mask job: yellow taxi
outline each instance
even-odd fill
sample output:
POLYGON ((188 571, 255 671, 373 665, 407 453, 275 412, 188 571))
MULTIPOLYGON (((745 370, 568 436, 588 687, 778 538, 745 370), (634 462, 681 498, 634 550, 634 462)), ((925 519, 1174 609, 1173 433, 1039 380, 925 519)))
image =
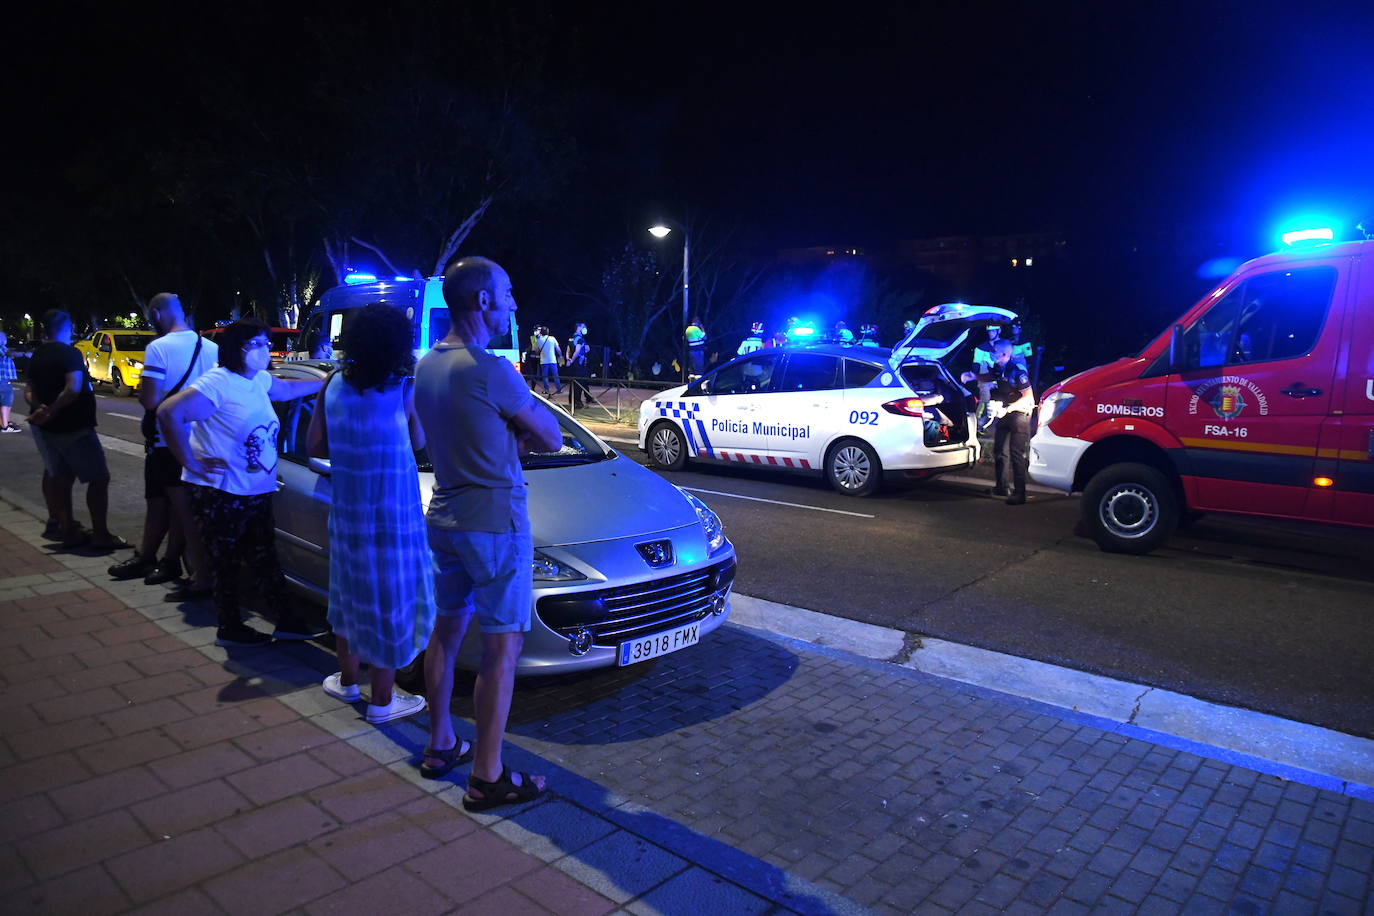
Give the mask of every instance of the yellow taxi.
POLYGON ((117 397, 132 394, 139 386, 143 369, 146 346, 157 337, 155 332, 148 330, 98 329, 88 338, 78 341, 74 345, 82 354, 93 383, 108 383, 117 397))

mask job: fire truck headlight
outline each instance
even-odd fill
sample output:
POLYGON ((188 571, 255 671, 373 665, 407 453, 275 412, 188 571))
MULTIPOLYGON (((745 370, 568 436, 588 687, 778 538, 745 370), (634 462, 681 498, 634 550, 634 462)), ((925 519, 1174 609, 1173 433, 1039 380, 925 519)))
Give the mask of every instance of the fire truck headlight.
POLYGON ((1074 398, 1072 394, 1061 392, 1056 392, 1045 397, 1042 401, 1040 407, 1039 424, 1046 425, 1050 423, 1067 408, 1074 398))

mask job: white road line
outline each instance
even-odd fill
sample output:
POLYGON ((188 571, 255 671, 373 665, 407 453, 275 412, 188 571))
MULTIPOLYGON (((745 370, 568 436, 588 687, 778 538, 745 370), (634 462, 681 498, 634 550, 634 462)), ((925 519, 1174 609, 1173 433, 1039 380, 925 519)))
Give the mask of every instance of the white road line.
POLYGON ((126 413, 111 411, 105 411, 104 416, 116 417, 137 422, 141 422, 142 418, 141 416, 125 414, 126 413))
POLYGON ((703 493, 784 506, 856 517, 873 519, 875 515, 826 508, 756 497, 746 496, 734 493, 691 487, 682 487, 682 489, 692 492, 703 493))
POLYGON ((605 441, 620 444, 635 446, 638 447, 638 440, 605 436, 601 436, 599 437, 605 441))
POLYGON ((145 457, 145 450, 142 444, 138 444, 106 435, 99 435, 99 440, 104 447, 110 450, 141 458, 145 457))

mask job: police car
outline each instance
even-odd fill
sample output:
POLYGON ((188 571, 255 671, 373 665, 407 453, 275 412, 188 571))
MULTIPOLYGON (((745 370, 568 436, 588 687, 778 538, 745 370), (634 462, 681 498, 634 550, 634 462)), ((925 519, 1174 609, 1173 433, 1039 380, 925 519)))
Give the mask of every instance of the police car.
POLYGON ((1014 320, 1014 313, 1001 309, 952 303, 931 308, 893 350, 826 345, 771 348, 743 355, 685 386, 672 389, 642 403, 638 428, 640 448, 658 470, 680 470, 688 461, 745 464, 794 472, 823 474, 834 488, 845 495, 868 496, 878 489, 886 472, 917 478, 973 466, 980 456, 972 396, 945 364, 983 323, 1014 320))

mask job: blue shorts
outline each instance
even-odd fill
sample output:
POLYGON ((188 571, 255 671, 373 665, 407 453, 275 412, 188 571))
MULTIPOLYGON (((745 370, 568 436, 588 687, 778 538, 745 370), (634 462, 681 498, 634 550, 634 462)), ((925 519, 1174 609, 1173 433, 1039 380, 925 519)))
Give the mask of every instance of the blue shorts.
POLYGON ((54 478, 74 477, 83 483, 110 477, 104 452, 95 428, 91 427, 71 432, 48 432, 31 423, 30 429, 48 475, 54 478))
POLYGON ((445 529, 428 526, 435 583, 436 610, 439 615, 453 616, 475 612, 483 634, 527 632, 531 625, 533 545, 531 532, 480 532, 445 529))
POLYGON ((14 389, 9 381, 0 381, 0 406, 9 407, 13 406, 14 393, 14 389))

